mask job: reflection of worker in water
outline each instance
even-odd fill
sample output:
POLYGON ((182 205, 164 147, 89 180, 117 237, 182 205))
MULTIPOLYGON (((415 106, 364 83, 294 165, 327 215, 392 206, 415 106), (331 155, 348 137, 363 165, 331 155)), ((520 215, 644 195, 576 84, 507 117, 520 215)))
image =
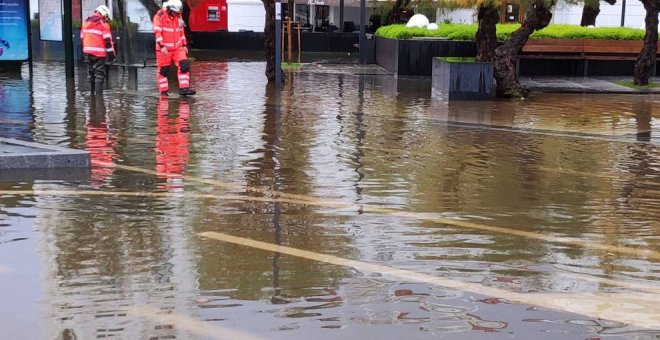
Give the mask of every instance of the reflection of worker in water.
POLYGON ((9 42, 1 38, 0 39, 0 56, 2 56, 5 48, 8 49, 10 48, 9 42))
POLYGON ((166 180, 165 188, 181 188, 182 184, 176 184, 181 178, 188 160, 189 150, 189 127, 190 109, 189 104, 185 101, 180 101, 177 115, 169 115, 169 103, 167 98, 160 98, 158 106, 156 146, 156 169, 158 177, 166 180))
POLYGON ((86 146, 85 150, 89 152, 92 163, 91 176, 92 180, 102 182, 108 180, 114 171, 114 159, 117 153, 113 150, 118 142, 110 135, 110 127, 108 123, 106 108, 103 99, 99 99, 90 103, 89 115, 85 126, 86 130, 86 146))

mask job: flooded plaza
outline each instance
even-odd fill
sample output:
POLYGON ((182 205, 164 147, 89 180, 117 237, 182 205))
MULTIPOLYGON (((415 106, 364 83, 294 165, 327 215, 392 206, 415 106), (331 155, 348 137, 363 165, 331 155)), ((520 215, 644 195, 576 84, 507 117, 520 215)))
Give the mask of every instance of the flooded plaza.
POLYGON ((3 172, 0 184, 0 339, 13 339, 379 339, 659 339, 660 330, 660 96, 651 94, 568 94, 536 92, 525 101, 441 102, 432 98, 430 78, 399 78, 349 65, 305 64, 301 70, 290 71, 280 94, 266 83, 264 62, 234 61, 198 61, 193 64, 191 80, 199 95, 188 99, 157 96, 155 69, 140 70, 138 91, 115 87, 105 92, 105 100, 94 100, 78 84, 66 83, 63 63, 35 63, 31 79, 26 67, 20 76, 0 75, 0 136, 89 151, 93 163, 90 171, 3 172))

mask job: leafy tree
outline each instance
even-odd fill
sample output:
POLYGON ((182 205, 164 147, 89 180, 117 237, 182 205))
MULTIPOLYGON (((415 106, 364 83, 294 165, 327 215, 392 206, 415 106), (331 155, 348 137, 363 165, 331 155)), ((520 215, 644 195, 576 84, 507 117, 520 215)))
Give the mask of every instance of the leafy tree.
POLYGON ((485 1, 478 4, 478 10, 477 15, 478 23, 478 27, 475 38, 477 53, 476 57, 477 61, 492 61, 495 56, 495 50, 497 46, 496 26, 499 21, 499 14, 495 3, 491 1, 485 1))
POLYGON ((434 0, 416 0, 414 4, 417 13, 425 15, 431 23, 436 21, 436 11, 438 7, 438 2, 434 0))
POLYGON ((557 0, 529 0, 526 16, 520 28, 513 33, 511 39, 507 41, 495 50, 494 69, 494 75, 497 82, 497 88, 496 93, 498 97, 503 97, 507 98, 516 97, 520 98, 527 96, 529 91, 519 83, 516 73, 516 64, 519 53, 532 33, 547 26, 550 22, 552 15, 551 9, 555 4, 557 0))
POLYGON ((496 26, 500 19, 498 8, 503 4, 503 0, 451 0, 444 3, 450 8, 477 8, 477 17, 478 27, 475 38, 477 52, 476 59, 479 61, 493 61, 497 45, 496 26))
POLYGON ((646 31, 644 39, 644 44, 636 61, 634 69, 634 84, 640 86, 647 85, 653 69, 653 67, 656 63, 656 57, 658 41, 658 16, 660 9, 660 0, 640 0, 644 6, 646 11, 645 22, 646 31))
POLYGON ((405 13, 411 0, 396 0, 393 7, 389 13, 387 17, 386 24, 396 24, 401 22, 406 19, 405 13))

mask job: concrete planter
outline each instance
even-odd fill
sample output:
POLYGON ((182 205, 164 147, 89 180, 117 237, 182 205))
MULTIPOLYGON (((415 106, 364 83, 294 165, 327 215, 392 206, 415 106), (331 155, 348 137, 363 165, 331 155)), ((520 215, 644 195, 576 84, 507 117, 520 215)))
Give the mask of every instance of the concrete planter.
POLYGON ((493 98, 494 92, 493 63, 489 62, 475 62, 473 58, 433 58, 432 86, 433 96, 442 100, 488 100, 493 98))
POLYGON ((432 76, 432 61, 434 57, 474 57, 476 54, 476 46, 474 42, 468 41, 457 41, 438 39, 421 39, 399 40, 380 37, 376 37, 375 56, 375 63, 396 75, 405 75, 428 76, 432 76))

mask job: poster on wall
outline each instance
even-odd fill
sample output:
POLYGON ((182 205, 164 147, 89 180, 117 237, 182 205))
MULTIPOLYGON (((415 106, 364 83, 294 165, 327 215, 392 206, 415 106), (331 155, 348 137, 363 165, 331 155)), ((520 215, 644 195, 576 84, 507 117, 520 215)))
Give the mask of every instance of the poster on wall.
MULTIPOLYGON (((82 0, 82 4, 81 8, 82 12, 82 16, 83 20, 87 18, 92 15, 97 7, 103 5, 107 5, 105 0, 82 0)), ((113 17, 112 12, 112 6, 108 6, 110 11, 111 11, 110 16, 113 17)))
POLYGON ((62 0, 39 0, 39 13, 40 35, 40 40, 53 41, 63 41, 62 18, 62 0))
POLYGON ((27 0, 0 0, 0 61, 25 61, 29 59, 28 44, 28 31, 27 0))
POLYGON ((151 33, 153 32, 152 22, 152 18, 149 13, 149 12, 145 6, 138 2, 128 2, 126 10, 129 21, 137 25, 138 32, 142 32, 151 33))

